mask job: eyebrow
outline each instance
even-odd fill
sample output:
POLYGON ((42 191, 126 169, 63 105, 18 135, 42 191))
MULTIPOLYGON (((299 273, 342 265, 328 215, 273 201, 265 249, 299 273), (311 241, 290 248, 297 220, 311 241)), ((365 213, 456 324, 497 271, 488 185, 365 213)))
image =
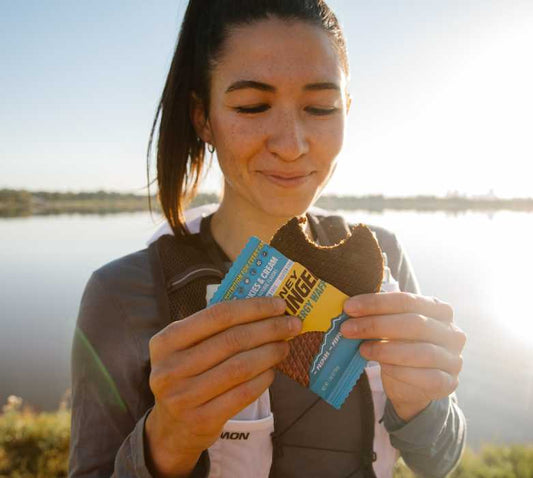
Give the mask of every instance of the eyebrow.
MULTIPOLYGON (((276 87, 265 83, 253 80, 238 80, 230 85, 226 90, 226 93, 228 93, 239 90, 250 88, 273 93, 277 91, 276 87)), ((302 90, 307 91, 332 90, 340 91, 340 86, 333 82, 319 82, 305 85, 302 90)))

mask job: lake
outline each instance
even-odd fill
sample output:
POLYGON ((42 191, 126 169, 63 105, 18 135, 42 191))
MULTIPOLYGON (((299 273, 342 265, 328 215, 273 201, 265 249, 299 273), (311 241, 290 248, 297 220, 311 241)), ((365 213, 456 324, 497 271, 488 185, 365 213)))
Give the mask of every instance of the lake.
MULTIPOLYGON (((469 335, 464 354, 464 366, 457 394, 468 421, 468 441, 473 447, 485 442, 533 443, 533 314, 531 310, 533 258, 529 249, 533 243, 533 214, 501 211, 490 214, 472 213, 453 215, 442 213, 387 212, 378 214, 359 211, 345 212, 350 221, 385 226, 396 233, 409 256, 424 295, 436 296, 454 305, 456 323, 469 335)), ((81 294, 92 271, 110 260, 142 248, 157 226, 148 213, 130 213, 104 216, 92 215, 52 216, 0 219, 0 402, 4 404, 8 394, 22 396, 28 403, 45 410, 55 409, 69 384, 69 359, 71 342, 81 294)))

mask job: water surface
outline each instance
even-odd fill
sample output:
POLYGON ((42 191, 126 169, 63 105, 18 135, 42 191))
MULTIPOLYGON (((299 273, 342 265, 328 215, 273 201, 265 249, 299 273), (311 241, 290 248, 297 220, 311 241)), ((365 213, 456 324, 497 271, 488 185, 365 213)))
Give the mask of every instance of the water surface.
MULTIPOLYGON (((491 215, 476 213, 453 215, 441 213, 386 212, 382 214, 352 211, 345 213, 349 220, 385 226, 396 233, 408 254, 424 295, 436 296, 454 305, 457 323, 468 333, 468 342, 464 354, 465 364, 457 394, 469 423, 468 440, 473 446, 485 441, 512 442, 533 442, 533 315, 531 305, 533 260, 529 248, 533 241, 533 214, 500 211, 491 215)), ((0 403, 10 394, 16 394, 42 409, 54 409, 69 384, 69 354, 77 311, 84 286, 92 271, 108 261, 145 247, 145 243, 157 226, 146 212, 105 216, 91 215, 54 216, 0 219, 0 403)))

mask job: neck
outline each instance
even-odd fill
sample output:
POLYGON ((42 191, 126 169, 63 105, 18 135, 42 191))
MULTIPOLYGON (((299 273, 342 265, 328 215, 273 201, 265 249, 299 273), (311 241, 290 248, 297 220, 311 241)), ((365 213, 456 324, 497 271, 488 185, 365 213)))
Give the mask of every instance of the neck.
MULTIPOLYGON (((240 202, 234 205, 230 198, 224 197, 219 208, 214 214, 211 221, 211 230, 214 238, 224 251, 233 262, 246 244, 250 236, 255 236, 263 241, 268 243, 277 230, 291 218, 291 216, 272 216, 259 211, 249 203, 240 202)), ((309 224, 307 224, 307 233, 311 238, 309 224)))

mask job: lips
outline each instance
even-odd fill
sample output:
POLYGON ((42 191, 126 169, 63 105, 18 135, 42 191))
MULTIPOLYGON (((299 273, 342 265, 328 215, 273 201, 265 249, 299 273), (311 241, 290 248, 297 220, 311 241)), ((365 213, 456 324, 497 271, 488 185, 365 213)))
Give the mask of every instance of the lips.
POLYGON ((265 170, 258 171, 263 174, 281 178, 284 179, 289 179, 306 176, 310 174, 311 174, 311 172, 301 171, 290 172, 286 171, 266 170, 265 170))
POLYGON ((277 171, 264 170, 258 171, 264 178, 273 183, 280 186, 285 187, 293 187, 301 185, 308 181, 314 172, 295 172, 277 171))

